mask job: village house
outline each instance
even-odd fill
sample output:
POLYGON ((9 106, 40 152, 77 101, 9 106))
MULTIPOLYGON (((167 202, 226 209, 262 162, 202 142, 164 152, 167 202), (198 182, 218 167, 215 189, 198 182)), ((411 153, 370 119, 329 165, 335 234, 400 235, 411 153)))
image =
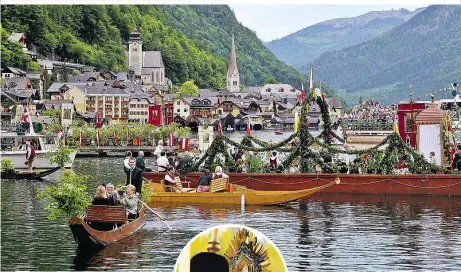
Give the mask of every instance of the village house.
POLYGON ((33 61, 37 61, 37 54, 29 50, 29 48, 32 48, 32 44, 30 43, 28 38, 25 33, 17 33, 13 32, 8 39, 8 41, 12 42, 16 42, 20 44, 22 48, 23 51, 30 56, 33 61))
POLYGON ((239 114, 242 107, 232 100, 228 99, 230 100, 225 100, 221 102, 217 102, 212 108, 212 113, 211 113, 214 117, 221 118, 224 114, 224 116, 230 113, 235 116, 239 114))
POLYGON ((140 94, 135 94, 137 95, 132 95, 130 100, 129 103, 129 110, 128 121, 131 122, 136 122, 140 123, 147 124, 148 120, 148 111, 150 106, 155 104, 155 101, 150 97, 146 95, 140 94))
POLYGON ((174 99, 174 110, 175 116, 178 116, 185 120, 189 117, 190 113, 190 105, 189 101, 182 97, 178 97, 174 99))
POLYGON ((26 77, 28 73, 18 68, 9 67, 5 67, 2 71, 1 74, 3 79, 7 78, 20 77, 26 77))
POLYGON ((330 116, 333 118, 338 119, 342 118, 343 114, 343 110, 342 103, 340 99, 336 97, 331 97, 333 98, 326 98, 326 101, 329 107, 330 116))

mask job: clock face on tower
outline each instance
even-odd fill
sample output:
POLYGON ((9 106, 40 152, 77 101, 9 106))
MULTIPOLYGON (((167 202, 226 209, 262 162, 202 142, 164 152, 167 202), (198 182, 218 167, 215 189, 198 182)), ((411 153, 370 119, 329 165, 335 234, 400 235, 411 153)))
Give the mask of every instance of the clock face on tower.
POLYGON ((136 46, 137 44, 137 42, 134 42, 133 45, 136 46))

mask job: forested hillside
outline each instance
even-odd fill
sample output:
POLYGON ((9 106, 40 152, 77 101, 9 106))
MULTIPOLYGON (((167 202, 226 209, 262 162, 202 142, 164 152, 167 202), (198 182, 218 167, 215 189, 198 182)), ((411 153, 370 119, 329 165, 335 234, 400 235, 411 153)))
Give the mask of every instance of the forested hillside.
MULTIPOLYGON (((47 55, 54 51, 56 56, 95 66, 99 70, 127 71, 123 45, 131 31, 138 26, 143 37, 145 50, 161 50, 167 75, 176 84, 193 79, 198 86, 204 88, 224 88, 232 31, 234 29, 241 83, 247 86, 261 84, 272 75, 280 82, 293 84, 299 87, 301 80, 307 81, 307 77, 278 60, 261 42, 254 33, 237 22, 233 13, 228 6, 170 6, 100 5, 96 6, 82 5, 17 5, 1 7, 2 34, 14 32, 25 32, 41 53, 47 55)), ((2 38, 2 49, 7 46, 6 41, 2 38)))
POLYGON ((457 5, 450 6, 430 6, 403 24, 370 41, 337 51, 327 52, 314 61, 316 72, 316 80, 321 80, 341 94, 348 102, 357 102, 358 97, 378 99, 384 102, 397 102, 408 97, 408 86, 412 82, 415 95, 422 97, 432 89, 437 90, 449 85, 451 81, 461 81, 461 6, 457 5))
POLYGON ((278 58, 300 71, 305 71, 309 68, 312 61, 323 53, 334 50, 338 50, 370 40, 403 23, 422 10, 420 9, 411 12, 405 9, 398 10, 378 11, 369 12, 360 16, 351 18, 341 18, 325 21, 303 29, 280 39, 274 40, 268 43, 267 46, 278 58))

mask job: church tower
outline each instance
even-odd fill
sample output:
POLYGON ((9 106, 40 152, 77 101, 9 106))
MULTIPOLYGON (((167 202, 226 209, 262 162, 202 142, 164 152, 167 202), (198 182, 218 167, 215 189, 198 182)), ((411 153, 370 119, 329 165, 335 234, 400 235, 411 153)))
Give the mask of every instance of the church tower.
POLYGON ((129 70, 134 72, 134 75, 140 77, 143 64, 143 63, 142 40, 141 35, 138 31, 138 30, 136 27, 133 32, 130 33, 130 37, 128 41, 129 47, 128 56, 129 70))
POLYGON ((232 92, 238 92, 240 91, 240 87, 239 74, 237 65, 235 49, 234 40, 234 35, 232 35, 232 41, 230 58, 228 70, 227 75, 227 89, 232 92))

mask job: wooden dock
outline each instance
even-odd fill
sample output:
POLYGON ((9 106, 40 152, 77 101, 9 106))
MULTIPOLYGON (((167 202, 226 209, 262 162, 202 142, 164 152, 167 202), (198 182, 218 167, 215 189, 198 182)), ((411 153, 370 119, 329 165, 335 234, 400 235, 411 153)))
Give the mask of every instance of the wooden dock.
MULTIPOLYGON (((126 151, 131 151, 135 157, 139 151, 144 151, 145 156, 151 156, 155 150, 157 146, 102 146, 96 147, 98 146, 83 146, 79 148, 77 156, 98 156, 102 157, 107 156, 109 152, 112 156, 125 156, 126 151)), ((166 152, 174 151, 178 151, 178 146, 162 146, 166 152)))

